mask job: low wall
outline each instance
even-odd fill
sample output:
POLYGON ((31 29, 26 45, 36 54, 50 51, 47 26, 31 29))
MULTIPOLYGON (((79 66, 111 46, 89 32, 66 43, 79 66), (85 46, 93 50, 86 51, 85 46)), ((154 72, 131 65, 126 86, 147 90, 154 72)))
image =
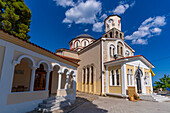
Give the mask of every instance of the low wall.
POLYGON ((74 94, 75 90, 73 89, 60 89, 62 90, 57 90, 57 96, 65 96, 74 94))
POLYGON ((8 94, 7 103, 7 105, 12 104, 22 103, 25 102, 37 100, 44 99, 48 98, 48 91, 37 91, 35 92, 24 92, 14 93, 8 94))

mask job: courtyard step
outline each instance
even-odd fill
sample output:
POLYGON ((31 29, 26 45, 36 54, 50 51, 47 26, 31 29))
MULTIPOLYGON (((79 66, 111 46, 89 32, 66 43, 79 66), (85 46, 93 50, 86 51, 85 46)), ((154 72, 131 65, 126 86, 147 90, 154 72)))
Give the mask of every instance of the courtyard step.
POLYGON ((49 113, 55 110, 63 108, 63 107, 71 105, 71 104, 70 100, 69 100, 64 97, 50 97, 47 99, 43 100, 43 102, 39 104, 37 108, 35 110, 39 112, 45 113, 49 113))
POLYGON ((155 94, 151 94, 153 95, 140 95, 140 99, 149 101, 160 102, 170 101, 170 98, 163 96, 155 94))

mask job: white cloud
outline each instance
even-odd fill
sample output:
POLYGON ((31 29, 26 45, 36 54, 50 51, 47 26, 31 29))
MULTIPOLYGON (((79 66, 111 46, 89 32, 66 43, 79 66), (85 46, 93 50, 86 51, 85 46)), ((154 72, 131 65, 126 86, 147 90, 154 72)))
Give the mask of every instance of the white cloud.
POLYGON ((124 14, 125 12, 129 7, 133 7, 135 4, 135 0, 133 3, 129 4, 128 5, 125 1, 121 1, 119 5, 113 10, 113 13, 120 15, 120 14, 124 14))
POLYGON ((143 45, 148 44, 147 39, 136 39, 132 41, 132 44, 142 44, 143 45))
POLYGON ((74 6, 75 2, 74 4, 73 0, 52 0, 55 1, 58 6, 66 7, 69 6, 74 6))
POLYGON ((133 7, 134 6, 136 2, 135 1, 131 3, 130 6, 131 7, 133 7))
POLYGON ((165 22, 166 17, 164 16, 159 16, 155 17, 151 18, 153 17, 151 17, 145 20, 138 29, 137 31, 133 32, 133 34, 131 35, 127 35, 125 38, 125 39, 130 40, 132 40, 132 44, 147 44, 148 38, 150 38, 157 35, 161 35, 159 34, 163 31, 161 30, 163 29, 159 28, 165 25, 166 25, 166 20, 165 22))
POLYGON ((115 8, 113 12, 116 14, 121 14, 125 13, 125 12, 129 7, 129 5, 127 4, 123 5, 121 4, 115 8))
POLYGON ((70 24, 69 23, 68 28, 71 28, 72 24, 70 24))
POLYGON ((95 32, 102 32, 103 31, 102 28, 104 24, 103 22, 98 22, 93 24, 93 29, 91 29, 95 32))
POLYGON ((97 19, 96 15, 101 13, 102 7, 102 3, 100 1, 92 0, 88 0, 85 2, 81 1, 76 5, 71 8, 65 12, 66 17, 63 21, 63 23, 71 23, 75 22, 77 24, 91 24, 95 23, 95 22, 97 19))
POLYGON ((84 32, 86 32, 90 29, 85 29, 84 32))
POLYGON ((108 17, 107 14, 103 14, 100 18, 102 20, 104 20, 108 17))

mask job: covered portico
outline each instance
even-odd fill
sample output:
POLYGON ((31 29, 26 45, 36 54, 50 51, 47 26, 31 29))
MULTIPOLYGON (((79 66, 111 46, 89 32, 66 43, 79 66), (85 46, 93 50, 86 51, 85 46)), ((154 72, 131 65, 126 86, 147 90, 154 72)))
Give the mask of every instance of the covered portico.
POLYGON ((154 67, 146 58, 140 55, 135 56, 127 57, 126 57, 111 61, 106 62, 104 63, 106 68, 106 94, 111 95, 125 97, 127 97, 129 91, 135 92, 138 94, 142 94, 147 95, 145 94, 150 94, 153 92, 152 83, 152 77, 150 73, 149 74, 149 69, 154 67))
POLYGON ((61 96, 65 96, 70 94, 74 94, 76 87, 76 71, 72 69, 67 68, 62 66, 57 63, 52 63, 50 64, 49 62, 41 60, 41 62, 40 60, 36 66, 36 64, 33 58, 27 55, 21 55, 17 60, 13 60, 13 65, 14 71, 12 83, 12 87, 11 94, 15 94, 21 92, 24 94, 23 92, 27 93, 29 92, 48 91, 52 93, 49 93, 54 95, 61 96), (50 82, 50 72, 52 77, 50 82), (49 86, 50 83, 50 88, 49 86))
POLYGON ((9 113, 27 112, 32 110, 36 107, 41 103, 43 99, 47 99, 50 95, 49 92, 55 96, 62 96, 66 97, 71 100, 75 100, 76 96, 76 86, 77 70, 78 64, 71 61, 65 58, 63 58, 41 47, 34 44, 8 34, 0 30, 0 53, 3 57, 0 60, 3 63, 0 63, 0 67, 2 67, 0 71, 0 108, 2 112, 9 113), (50 80, 50 76, 52 77, 50 80))

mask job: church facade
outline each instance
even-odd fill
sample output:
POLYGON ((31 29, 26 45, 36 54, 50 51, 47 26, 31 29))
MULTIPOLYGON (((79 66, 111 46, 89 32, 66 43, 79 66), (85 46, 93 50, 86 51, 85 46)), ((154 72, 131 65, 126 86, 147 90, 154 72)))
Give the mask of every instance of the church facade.
POLYGON ((111 15, 105 19, 105 33, 102 37, 97 40, 91 36, 87 34, 83 34, 78 36, 70 41, 69 46, 70 44, 70 50, 66 49, 60 49, 56 50, 56 54, 66 57, 75 62, 79 64, 77 71, 77 91, 94 94, 101 95, 110 95, 123 97, 127 97, 129 92, 135 92, 138 94, 143 94, 145 95, 153 93, 152 82, 152 77, 149 71, 150 68, 154 68, 154 65, 150 62, 142 55, 135 55, 135 50, 128 45, 125 41, 123 32, 121 32, 121 17, 117 15, 111 15))
MULTIPOLYGON (((145 95, 152 94, 153 90, 152 85, 152 77, 149 71, 150 68, 154 68, 154 65, 150 62, 142 55, 135 55, 135 50, 128 45, 125 41, 123 32, 121 32, 121 17, 117 15, 112 15, 105 19, 105 32, 102 37, 96 40, 95 38, 90 35, 86 34, 82 34, 73 39, 69 43, 71 49, 57 49, 55 53, 53 53, 39 46, 9 34, 2 30, 0 30, 0 112, 7 113, 11 113, 27 112, 32 110, 42 104, 43 100, 48 100, 52 96, 57 97, 61 97, 64 99, 69 100, 69 102, 74 103, 76 96, 76 91, 99 95, 110 95, 124 97, 128 97, 128 92, 135 92, 138 94, 143 94, 145 95)), ((59 98, 52 98, 56 101, 60 101, 59 98)), ((58 106, 55 106, 57 110, 58 106)), ((47 104, 48 102, 44 103, 47 104)))

